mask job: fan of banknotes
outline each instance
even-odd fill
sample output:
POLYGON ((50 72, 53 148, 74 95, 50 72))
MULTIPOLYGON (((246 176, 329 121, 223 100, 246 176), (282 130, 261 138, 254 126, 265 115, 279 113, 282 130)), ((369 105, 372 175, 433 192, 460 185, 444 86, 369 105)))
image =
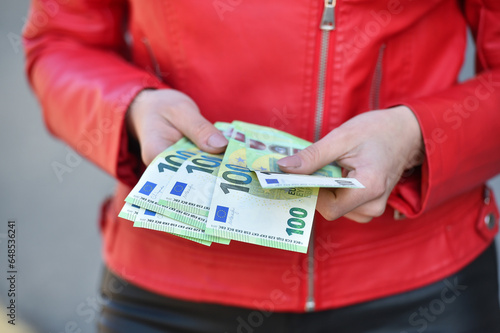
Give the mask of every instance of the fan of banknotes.
POLYGON ((312 143, 275 129, 237 121, 230 123, 215 123, 228 139, 229 143, 224 154, 214 155, 201 151, 185 137, 157 156, 147 168, 139 181, 127 197, 119 216, 134 222, 133 226, 166 232, 208 246, 214 242, 227 245, 233 240, 298 252, 306 253, 311 232, 319 187, 363 188, 362 184, 352 178, 341 178, 341 169, 335 164, 328 165, 311 175, 286 174, 281 171, 276 163, 280 158, 291 155, 306 147, 312 143))

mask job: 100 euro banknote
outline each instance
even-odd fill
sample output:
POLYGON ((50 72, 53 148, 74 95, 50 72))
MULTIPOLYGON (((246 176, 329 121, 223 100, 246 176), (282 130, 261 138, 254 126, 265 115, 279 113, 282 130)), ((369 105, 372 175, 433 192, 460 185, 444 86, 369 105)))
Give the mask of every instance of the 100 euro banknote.
MULTIPOLYGON (((141 221, 143 215, 146 215, 146 210, 142 209, 138 206, 129 203, 125 203, 119 214, 119 217, 129 220, 134 222, 134 227, 143 227, 147 228, 147 224, 146 224, 141 221)), ((203 238, 198 238, 196 232, 191 233, 192 237, 185 235, 177 233, 170 232, 159 227, 155 228, 148 228, 155 230, 164 231, 173 235, 193 241, 199 243, 203 245, 210 246, 212 242, 208 240, 204 240, 203 238)), ((155 226, 162 223, 155 223, 155 226)), ((154 224, 154 222, 149 222, 154 224)))
MULTIPOLYGON (((293 190, 287 189, 262 189, 254 173, 246 167, 246 154, 245 143, 231 138, 218 173, 207 222, 206 233, 249 243, 306 253, 310 237, 318 192, 318 188, 306 188, 293 190)), ((238 134, 234 132, 233 137, 238 134)))
POLYGON ((177 235, 185 236, 205 241, 218 243, 227 245, 231 240, 207 234, 202 230, 172 219, 141 207, 134 225, 135 227, 139 227, 166 232, 177 235))
POLYGON ((205 153, 200 153, 186 160, 178 170, 173 178, 168 184, 159 201, 160 204, 169 207, 204 216, 207 216, 209 209, 215 183, 223 155, 216 155, 205 153))
POLYGON ((307 141, 276 129, 238 121, 234 121, 233 127, 239 134, 234 137, 238 140, 244 140, 245 142, 247 161, 247 167, 253 171, 263 173, 258 179, 262 187, 267 188, 318 187, 326 187, 365 188, 357 179, 348 178, 342 178, 341 168, 334 163, 328 165, 318 170, 311 175, 301 175, 297 174, 291 175, 283 173, 276 162, 282 158, 296 153, 312 144, 307 141), (284 174, 281 176, 277 175, 268 179, 264 175, 268 173, 277 173, 284 174))
POLYGON ((162 194, 166 191, 166 187, 172 177, 174 177, 177 171, 184 161, 193 156, 201 152, 194 144, 185 138, 183 138, 163 152, 159 154, 147 168, 136 185, 125 199, 126 202, 136 205, 161 214, 168 217, 191 225, 200 228, 204 228, 206 219, 198 215, 192 213, 169 207, 158 204, 162 194))

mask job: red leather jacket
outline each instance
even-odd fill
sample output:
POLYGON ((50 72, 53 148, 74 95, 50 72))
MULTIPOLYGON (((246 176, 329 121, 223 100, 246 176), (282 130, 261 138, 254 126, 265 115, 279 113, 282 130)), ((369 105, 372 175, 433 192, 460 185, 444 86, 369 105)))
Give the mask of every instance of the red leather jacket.
POLYGON ((49 130, 119 180, 115 198, 103 207, 104 259, 111 269, 132 282, 158 293, 185 299, 283 311, 318 310, 342 306, 407 291, 441 279, 467 265, 490 244, 497 230, 498 211, 484 182, 500 171, 500 2, 481 0, 337 0, 334 21, 323 0, 185 0, 181 1, 97 0, 34 0, 24 33, 29 79, 42 105, 49 130), (278 128, 313 141, 360 112, 403 104, 411 108, 419 120, 427 150, 423 166, 405 174, 391 195, 385 214, 364 225, 343 218, 329 223, 317 215, 312 249, 306 255, 233 241, 229 246, 215 244, 208 248, 167 234, 133 227, 131 222, 116 218, 125 197, 144 169, 136 155, 130 152, 123 114, 138 91, 147 88, 177 88, 193 98, 209 121, 230 121, 237 119, 278 128), (455 81, 463 60, 468 24, 476 40, 478 76, 462 84, 455 81), (323 14, 326 20, 320 30, 323 14))

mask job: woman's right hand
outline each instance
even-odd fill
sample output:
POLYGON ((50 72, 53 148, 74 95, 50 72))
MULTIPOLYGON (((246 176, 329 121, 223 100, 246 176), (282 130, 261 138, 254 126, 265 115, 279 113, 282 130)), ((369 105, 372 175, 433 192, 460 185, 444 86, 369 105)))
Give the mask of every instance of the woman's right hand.
POLYGON ((200 114, 200 110, 192 99, 180 91, 169 89, 160 89, 156 90, 143 90, 136 97, 127 111, 126 120, 129 135, 138 140, 141 148, 141 158, 147 166, 157 155, 184 136, 186 136, 202 150, 211 153, 222 153, 228 143, 227 139, 207 120, 200 114))

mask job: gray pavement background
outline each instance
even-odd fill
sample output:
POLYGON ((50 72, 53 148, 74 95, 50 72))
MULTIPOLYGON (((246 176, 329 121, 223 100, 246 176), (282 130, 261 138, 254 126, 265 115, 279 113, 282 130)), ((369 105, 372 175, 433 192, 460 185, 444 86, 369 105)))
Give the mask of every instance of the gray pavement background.
MULTIPOLYGON (((7 219, 17 220, 18 305, 16 317, 32 325, 39 332, 95 332, 93 318, 97 312, 96 299, 101 263, 101 246, 97 223, 99 206, 105 196, 113 192, 114 180, 86 161, 72 164, 71 172, 63 174, 61 182, 52 169, 53 162, 67 164, 66 159, 72 152, 67 146, 49 135, 44 126, 39 107, 35 98, 30 91, 24 73, 24 57, 19 42, 20 32, 27 14, 29 0, 0 2, 0 153, 0 237, 5 236, 7 219)), ((6 238, 0 238, 0 302, 5 303, 7 299, 6 270, 6 238)), ((1 305, 0 320, 5 321, 6 308, 1 305)))
MULTIPOLYGON (((17 223, 17 278, 17 319, 25 321, 39 332, 95 332, 94 322, 98 309, 99 299, 96 292, 101 268, 101 246, 97 223, 99 205, 105 197, 113 192, 114 180, 86 161, 74 164, 70 172, 63 175, 61 181, 52 170, 53 162, 67 164, 66 159, 73 154, 67 146, 49 135, 44 126, 39 107, 27 84, 23 69, 24 59, 20 43, 20 32, 27 13, 29 0, 0 2, 0 213, 0 309, 0 321, 6 321, 4 303, 8 301, 6 274, 6 224, 8 219, 15 219, 17 223)), ((472 76, 472 50, 469 49, 467 63, 464 67, 462 78, 472 76)), ((498 197, 500 197, 500 177, 496 177, 492 182, 498 197)), ((15 332, 10 325, 7 330, 15 332)))

